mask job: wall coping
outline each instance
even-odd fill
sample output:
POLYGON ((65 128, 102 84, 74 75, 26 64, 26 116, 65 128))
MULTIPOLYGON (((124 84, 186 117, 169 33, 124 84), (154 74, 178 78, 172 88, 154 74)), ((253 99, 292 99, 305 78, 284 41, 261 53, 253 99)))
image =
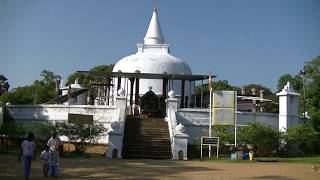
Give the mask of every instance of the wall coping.
MULTIPOLYGON (((259 112, 253 112, 241 111, 237 111, 237 114, 242 114, 257 115, 272 116, 279 116, 279 114, 275 113, 259 112)), ((209 113, 209 109, 205 108, 204 110, 204 108, 200 109, 199 107, 199 109, 195 108, 186 108, 182 109, 178 109, 177 113, 178 112, 205 112, 209 113)))
POLYGON ((96 105, 72 105, 54 104, 39 104, 35 105, 8 105, 3 107, 10 108, 79 108, 96 109, 116 109, 116 107, 114 106, 96 105))

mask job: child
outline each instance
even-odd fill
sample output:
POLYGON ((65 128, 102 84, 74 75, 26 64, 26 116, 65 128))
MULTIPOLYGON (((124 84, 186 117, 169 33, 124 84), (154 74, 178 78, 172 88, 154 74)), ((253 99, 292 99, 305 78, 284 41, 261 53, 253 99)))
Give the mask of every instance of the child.
POLYGON ((42 164, 43 175, 46 177, 48 176, 49 166, 49 148, 47 145, 44 150, 41 153, 40 157, 42 164))
POLYGON ((35 159, 35 153, 36 145, 34 141, 33 142, 34 136, 34 134, 33 133, 29 133, 26 140, 23 140, 21 144, 23 158, 24 176, 26 180, 29 179, 30 172, 32 159, 35 159))
POLYGON ((59 159, 59 155, 57 151, 51 151, 50 149, 49 154, 49 161, 50 171, 50 175, 53 177, 57 177, 58 175, 59 159))

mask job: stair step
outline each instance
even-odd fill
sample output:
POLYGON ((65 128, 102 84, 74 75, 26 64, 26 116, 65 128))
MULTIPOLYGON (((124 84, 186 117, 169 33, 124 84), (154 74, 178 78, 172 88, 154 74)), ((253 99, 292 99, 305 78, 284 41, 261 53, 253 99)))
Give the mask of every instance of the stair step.
POLYGON ((142 119, 138 117, 127 117, 126 119, 125 126, 123 144, 123 148, 122 152, 124 158, 150 159, 171 159, 171 146, 170 139, 167 122, 163 119, 159 118, 142 119))

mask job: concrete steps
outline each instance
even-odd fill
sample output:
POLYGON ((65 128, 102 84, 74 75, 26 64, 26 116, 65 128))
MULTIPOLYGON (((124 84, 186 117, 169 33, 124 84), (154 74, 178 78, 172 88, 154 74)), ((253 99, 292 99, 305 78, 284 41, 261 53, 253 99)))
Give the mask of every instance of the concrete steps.
POLYGON ((154 118, 132 117, 127 117, 125 127, 124 133, 123 148, 123 158, 142 159, 171 159, 171 146, 167 123, 164 119, 160 118, 154 118))

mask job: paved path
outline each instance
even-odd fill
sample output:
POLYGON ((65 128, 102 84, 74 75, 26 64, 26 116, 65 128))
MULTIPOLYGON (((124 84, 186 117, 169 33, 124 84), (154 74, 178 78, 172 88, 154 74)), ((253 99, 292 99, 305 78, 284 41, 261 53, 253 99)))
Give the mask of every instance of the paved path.
MULTIPOLYGON (((111 159, 100 157, 93 157, 91 158, 80 158, 72 159, 64 158, 61 162, 61 171, 59 179, 144 179, 223 179, 268 179, 291 180, 301 179, 302 180, 320 180, 320 171, 315 171, 312 164, 287 163, 271 162, 264 163, 258 162, 236 163, 205 161, 181 161, 159 160, 133 160, 111 159)), ((22 164, 17 162, 17 156, 0 154, 0 180, 13 179, 22 179, 22 164)), ((49 179, 47 178, 43 178, 41 172, 41 164, 39 160, 34 161, 30 179, 49 179)))

